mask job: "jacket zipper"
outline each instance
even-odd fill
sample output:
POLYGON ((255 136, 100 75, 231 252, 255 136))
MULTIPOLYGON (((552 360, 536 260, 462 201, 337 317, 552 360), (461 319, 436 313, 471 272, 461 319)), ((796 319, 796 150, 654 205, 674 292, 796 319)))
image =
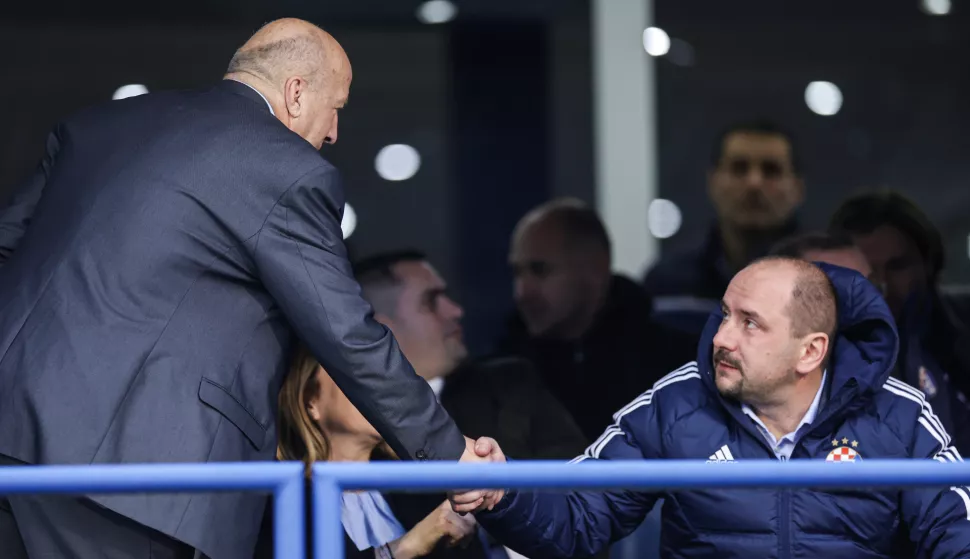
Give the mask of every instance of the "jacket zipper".
POLYGON ((779 535, 779 551, 778 555, 779 559, 787 559, 791 557, 791 527, 790 529, 791 516, 790 512, 791 506, 791 489, 785 489, 780 492, 779 497, 780 526, 779 535))

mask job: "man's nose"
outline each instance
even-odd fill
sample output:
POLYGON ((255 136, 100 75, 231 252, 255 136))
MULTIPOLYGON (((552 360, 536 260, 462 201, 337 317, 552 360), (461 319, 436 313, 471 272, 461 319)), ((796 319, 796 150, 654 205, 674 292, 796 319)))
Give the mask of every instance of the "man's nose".
POLYGON ((339 113, 335 113, 330 129, 324 141, 327 144, 335 144, 337 140, 338 136, 338 125, 339 113))
POLYGON ((715 348, 723 348, 729 351, 736 349, 736 337, 734 334, 734 328, 730 326, 730 322, 726 321, 721 324, 713 339, 713 344, 715 348))
POLYGON ((463 318, 464 311, 462 307, 455 301, 449 298, 445 298, 443 310, 447 318, 457 320, 463 318))
POLYGON ((744 177, 745 183, 749 186, 758 188, 762 186, 765 180, 765 176, 759 165, 751 165, 744 177))

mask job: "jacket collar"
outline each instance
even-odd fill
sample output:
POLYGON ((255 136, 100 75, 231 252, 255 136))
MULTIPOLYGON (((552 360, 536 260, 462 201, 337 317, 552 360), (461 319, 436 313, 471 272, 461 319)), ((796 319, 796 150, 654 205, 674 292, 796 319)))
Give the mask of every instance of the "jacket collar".
POLYGON ((272 109, 267 99, 259 92, 254 88, 244 83, 230 79, 223 79, 217 87, 222 90, 247 98, 258 104, 261 109, 273 115, 272 109))

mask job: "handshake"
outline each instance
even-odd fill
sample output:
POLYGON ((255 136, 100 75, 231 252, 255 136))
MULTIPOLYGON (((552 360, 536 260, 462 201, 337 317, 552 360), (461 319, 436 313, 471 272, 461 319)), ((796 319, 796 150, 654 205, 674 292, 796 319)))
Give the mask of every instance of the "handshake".
MULTIPOLYGON (((486 509, 491 510, 504 496, 504 490, 496 489, 489 490, 469 490, 455 491, 448 494, 453 510, 462 515, 479 511, 486 509)), ((482 437, 475 441, 465 436, 466 447, 460 459, 461 463, 502 463, 507 462, 504 454, 496 441, 488 437, 482 437)))

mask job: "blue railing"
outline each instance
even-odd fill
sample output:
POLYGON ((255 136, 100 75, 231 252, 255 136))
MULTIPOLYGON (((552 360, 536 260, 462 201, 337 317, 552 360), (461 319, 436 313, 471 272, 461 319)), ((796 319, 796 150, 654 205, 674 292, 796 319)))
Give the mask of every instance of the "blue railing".
POLYGON ((444 490, 463 487, 486 488, 589 489, 599 490, 624 488, 635 489, 761 488, 800 487, 857 489, 861 487, 897 487, 970 485, 970 463, 942 463, 930 460, 876 460, 846 464, 836 464, 818 461, 748 461, 720 464, 708 464, 702 461, 656 460, 567 465, 549 462, 520 462, 498 465, 474 465, 431 463, 374 463, 366 465, 346 463, 324 463, 313 467, 314 503, 313 525, 314 559, 342 558, 344 541, 340 518, 340 495, 342 490, 444 490))
MULTIPOLYGON (((327 463, 314 466, 314 506, 313 523, 314 559, 342 559, 344 539, 340 520, 341 492, 345 490, 445 490, 459 487, 492 488, 585 489, 598 490, 623 488, 638 489, 757 488, 801 487, 856 489, 860 488, 970 485, 970 463, 941 463, 929 460, 875 460, 850 464, 834 464, 816 461, 748 461, 725 464, 667 460, 568 465, 550 462, 521 462, 499 465, 475 465, 432 463, 327 463)), ((44 493, 193 492, 262 490, 274 492, 274 550, 276 559, 305 559, 304 492, 305 484, 302 463, 223 463, 213 464, 96 465, 90 466, 21 466, 0 468, 0 495, 20 493, 44 493)))
POLYGON ((305 559, 305 486, 304 467, 302 463, 266 463, 158 464, 142 465, 40 466, 22 466, 0 467, 0 495, 24 493, 68 493, 73 494, 147 492, 185 492, 240 491, 272 491, 274 495, 274 555, 278 558, 305 559))

